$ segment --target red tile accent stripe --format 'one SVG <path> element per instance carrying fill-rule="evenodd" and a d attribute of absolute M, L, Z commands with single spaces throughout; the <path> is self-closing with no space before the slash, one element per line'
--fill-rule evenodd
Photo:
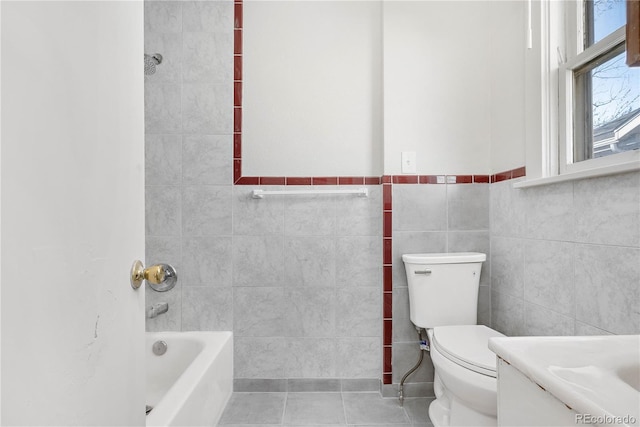
<path fill-rule="evenodd" d="M 383 384 L 392 384 L 392 374 L 390 373 L 384 373 L 383 376 Z"/>
<path fill-rule="evenodd" d="M 260 179 L 259 177 L 250 177 L 246 176 L 244 177 L 240 177 L 236 184 L 241 185 L 259 185 Z"/>
<path fill-rule="evenodd" d="M 494 183 L 526 176 L 526 167 L 520 167 L 514 169 L 497 173 L 491 176 L 491 183 Z"/>
<path fill-rule="evenodd" d="M 526 167 L 519 167 L 521 168 L 513 169 L 512 172 L 512 177 L 513 179 L 525 176 L 526 174 Z"/>
<path fill-rule="evenodd" d="M 384 350 L 384 353 L 383 372 L 387 373 L 391 373 L 392 371 L 392 366 L 391 362 L 392 354 L 392 348 L 390 347 L 384 347 L 383 352 Z"/>
<path fill-rule="evenodd" d="M 365 185 L 380 185 L 381 183 L 381 177 L 368 177 L 366 176 L 364 177 Z"/>
<path fill-rule="evenodd" d="M 383 268 L 383 291 L 392 291 L 393 287 L 392 276 L 393 278 L 392 266 L 390 265 L 384 265 Z"/>
<path fill-rule="evenodd" d="M 383 237 L 386 238 L 392 238 L 392 212 L 390 211 L 386 211 L 384 212 L 383 213 Z"/>
<path fill-rule="evenodd" d="M 237 1 L 236 1 L 234 5 L 234 28 L 237 29 L 242 29 L 243 27 L 243 6 L 241 2 Z"/>
<path fill-rule="evenodd" d="M 234 159 L 233 170 L 234 168 L 234 183 L 238 183 L 238 182 L 241 177 L 241 159 Z"/>
<path fill-rule="evenodd" d="M 438 176 L 434 175 L 421 175 L 423 176 L 419 176 L 419 182 L 422 184 L 438 184 Z M 439 183 L 445 183 L 445 177 L 441 175 L 441 182 Z"/>
<path fill-rule="evenodd" d="M 383 297 L 383 318 L 386 319 L 392 319 L 392 296 L 393 298 L 392 292 L 384 292 Z"/>
<path fill-rule="evenodd" d="M 491 175 L 386 175 L 382 177 L 382 183 L 405 184 L 459 184 L 482 183 L 490 183 L 502 181 L 508 179 L 513 179 L 527 175 L 526 174 L 525 166 L 519 168 Z"/>
<path fill-rule="evenodd" d="M 447 175 L 447 181 L 449 184 L 449 178 L 453 178 L 453 181 L 458 184 L 469 183 L 473 183 L 473 175 Z"/>
<path fill-rule="evenodd" d="M 392 187 L 391 185 L 383 184 L 383 211 L 391 211 L 392 207 Z"/>
<path fill-rule="evenodd" d="M 392 265 L 392 239 L 390 238 L 383 238 L 383 265 Z"/>
<path fill-rule="evenodd" d="M 506 171 L 508 172 L 503 172 L 492 175 L 491 180 L 492 183 L 500 182 L 502 181 L 509 180 L 512 178 L 511 171 Z"/>
<path fill-rule="evenodd" d="M 234 81 L 238 81 L 242 80 L 242 56 L 238 55 L 234 55 Z"/>
<path fill-rule="evenodd" d="M 233 136 L 233 141 L 234 145 L 233 150 L 233 155 L 234 159 L 238 159 L 239 160 L 241 159 L 241 155 L 242 137 L 240 133 L 235 133 Z"/>
<path fill-rule="evenodd" d="M 414 175 L 394 175 L 393 178 L 393 183 L 396 184 L 417 184 L 418 182 L 418 176 Z"/>
<path fill-rule="evenodd" d="M 235 82 L 234 83 L 234 107 L 241 107 L 242 103 L 242 83 L 241 81 L 237 81 Z"/>
<path fill-rule="evenodd" d="M 311 185 L 312 181 L 312 177 L 287 177 L 286 180 L 286 185 Z"/>
<path fill-rule="evenodd" d="M 338 183 L 338 177 L 312 177 L 312 184 L 315 185 L 337 185 Z"/>
<path fill-rule="evenodd" d="M 234 107 L 234 114 L 233 118 L 234 122 L 234 133 L 241 133 L 242 131 L 242 107 Z"/>
<path fill-rule="evenodd" d="M 390 319 L 384 319 L 383 322 L 383 344 L 386 345 L 391 345 L 392 343 L 392 320 Z"/>
<path fill-rule="evenodd" d="M 243 51 L 242 34 L 242 29 L 234 29 L 234 54 L 241 55 Z M 236 13 L 238 8 L 236 6 Z"/>
<path fill-rule="evenodd" d="M 286 178 L 284 177 L 260 177 L 260 181 L 259 184 L 262 185 L 285 185 Z"/>
<path fill-rule="evenodd" d="M 376 177 L 365 177 L 367 176 L 358 177 L 274 177 L 266 176 L 268 177 L 259 177 L 261 183 L 266 182 L 273 178 L 277 179 L 284 178 L 286 182 L 277 185 L 312 185 L 316 186 L 321 185 L 380 185 L 380 178 Z M 237 131 L 234 135 L 234 160 L 241 161 L 241 149 L 242 145 L 241 141 L 242 133 Z M 242 181 L 238 181 L 237 179 L 233 182 L 238 185 L 242 185 Z"/>

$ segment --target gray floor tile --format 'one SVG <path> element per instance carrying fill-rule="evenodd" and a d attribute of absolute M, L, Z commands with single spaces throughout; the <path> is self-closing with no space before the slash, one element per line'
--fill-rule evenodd
<path fill-rule="evenodd" d="M 310 393 L 288 393 L 284 417 L 284 424 L 288 425 L 333 424 L 345 424 L 344 410 L 341 393 Z"/>
<path fill-rule="evenodd" d="M 231 398 L 220 420 L 220 425 L 239 424 L 282 424 L 282 419 L 286 397 L 286 393 L 233 393 Z"/>
<path fill-rule="evenodd" d="M 407 424 L 411 422 L 403 408 L 399 406 L 397 399 L 385 399 L 376 393 L 344 393 L 343 398 L 347 421 L 348 424 Z"/>
<path fill-rule="evenodd" d="M 406 398 L 404 401 L 404 408 L 410 419 L 413 424 L 423 424 L 425 423 L 430 424 L 431 422 L 428 414 L 428 410 L 429 406 L 434 399 L 435 398 Z"/>
<path fill-rule="evenodd" d="M 350 424 L 349 427 L 401 427 L 413 427 L 412 424 L 408 424 L 402 423 L 397 424 L 393 423 L 394 424 Z M 422 427 L 424 426 L 419 426 Z"/>
<path fill-rule="evenodd" d="M 225 427 L 279 427 L 282 425 L 280 424 L 225 424 Z"/>

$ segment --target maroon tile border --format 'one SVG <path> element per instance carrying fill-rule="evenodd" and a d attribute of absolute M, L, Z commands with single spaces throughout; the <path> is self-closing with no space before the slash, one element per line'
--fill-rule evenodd
<path fill-rule="evenodd" d="M 315 185 L 338 185 L 338 177 L 312 177 L 312 184 Z M 363 179 L 364 181 L 364 176 Z"/>
<path fill-rule="evenodd" d="M 393 296 L 392 243 L 393 218 L 392 213 L 392 182 L 393 180 L 391 176 L 383 176 L 381 180 L 382 182 L 382 202 L 383 242 L 383 332 L 383 384 L 392 384 L 392 330 Z"/>
<path fill-rule="evenodd" d="M 260 177 L 260 185 L 285 185 L 285 180 L 287 179 L 284 177 Z"/>
<path fill-rule="evenodd" d="M 312 181 L 312 177 L 286 177 L 285 184 L 286 185 L 311 185 Z"/>
<path fill-rule="evenodd" d="M 392 277 L 393 273 L 392 270 L 392 266 L 388 265 L 383 265 L 383 291 L 392 291 L 393 287 Z"/>
<path fill-rule="evenodd" d="M 526 176 L 526 167 L 520 167 L 510 170 L 501 172 L 491 175 L 491 183 L 494 183 Z"/>

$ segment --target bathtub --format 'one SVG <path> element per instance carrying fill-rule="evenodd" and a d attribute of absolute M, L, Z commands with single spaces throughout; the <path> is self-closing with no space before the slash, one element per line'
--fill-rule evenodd
<path fill-rule="evenodd" d="M 216 426 L 231 395 L 233 386 L 233 338 L 231 332 L 147 332 L 145 348 L 146 378 L 146 405 L 153 407 L 146 417 L 146 426 Z M 153 353 L 152 347 L 155 342 L 160 340 L 167 343 L 167 349 L 165 354 L 158 356 Z"/>

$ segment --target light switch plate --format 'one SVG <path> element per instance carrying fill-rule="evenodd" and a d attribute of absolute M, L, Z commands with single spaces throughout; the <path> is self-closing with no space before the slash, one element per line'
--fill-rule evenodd
<path fill-rule="evenodd" d="M 417 169 L 416 168 L 416 152 L 401 152 L 401 170 L 403 174 L 415 174 Z"/>

